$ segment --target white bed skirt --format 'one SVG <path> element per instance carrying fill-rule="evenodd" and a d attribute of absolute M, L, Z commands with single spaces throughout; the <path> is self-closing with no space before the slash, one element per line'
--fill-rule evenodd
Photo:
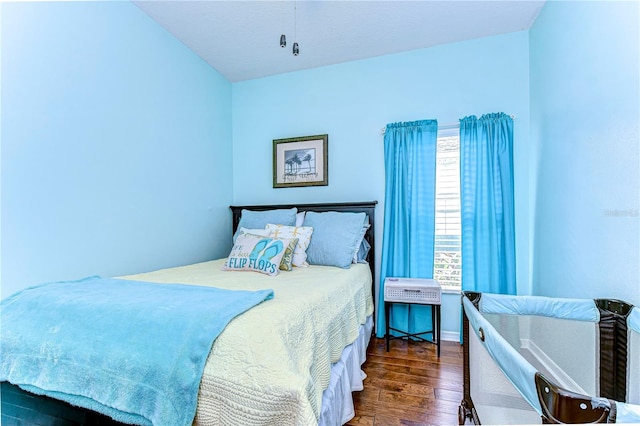
<path fill-rule="evenodd" d="M 358 338 L 343 350 L 340 360 L 332 365 L 330 382 L 328 387 L 323 394 L 319 426 L 336 426 L 345 424 L 355 416 L 352 394 L 353 391 L 363 391 L 363 380 L 367 377 L 361 368 L 366 359 L 366 352 L 372 334 L 373 324 L 373 319 L 370 315 L 364 324 L 360 326 Z"/>

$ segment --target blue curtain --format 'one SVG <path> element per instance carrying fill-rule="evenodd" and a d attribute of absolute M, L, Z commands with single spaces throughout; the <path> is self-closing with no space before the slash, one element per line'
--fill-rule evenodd
<path fill-rule="evenodd" d="M 435 196 L 437 120 L 424 120 L 412 122 L 387 124 L 384 137 L 385 173 L 386 182 L 384 226 L 381 265 L 379 301 L 377 316 L 377 337 L 384 337 L 386 321 L 383 302 L 385 277 L 433 278 L 435 219 Z M 390 326 L 411 333 L 426 331 L 431 329 L 431 307 L 427 306 L 394 304 L 390 314 Z"/>
<path fill-rule="evenodd" d="M 504 113 L 485 114 L 478 120 L 474 115 L 460 119 L 460 150 L 462 245 L 462 289 L 467 290 L 492 293 L 516 294 L 514 205 L 513 176 L 513 119 Z"/>

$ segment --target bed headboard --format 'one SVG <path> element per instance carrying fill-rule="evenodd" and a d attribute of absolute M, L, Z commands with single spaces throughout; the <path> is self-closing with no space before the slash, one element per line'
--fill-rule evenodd
<path fill-rule="evenodd" d="M 233 214 L 232 225 L 232 233 L 236 232 L 240 219 L 242 209 L 261 211 L 275 209 L 289 209 L 295 207 L 300 211 L 326 212 L 330 211 L 345 212 L 353 212 L 358 213 L 363 212 L 368 215 L 370 226 L 365 235 L 365 238 L 371 247 L 367 259 L 371 270 L 372 280 L 372 294 L 375 295 L 375 207 L 378 201 L 371 201 L 367 202 L 341 203 L 294 204 L 264 205 L 240 206 L 230 206 Z"/>

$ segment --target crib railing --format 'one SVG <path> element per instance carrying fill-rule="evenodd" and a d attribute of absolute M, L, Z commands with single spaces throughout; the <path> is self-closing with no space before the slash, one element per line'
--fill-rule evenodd
<path fill-rule="evenodd" d="M 538 394 L 542 411 L 542 422 L 546 424 L 557 424 L 578 423 L 582 424 L 595 423 L 615 423 L 615 402 L 602 398 L 593 398 L 565 390 L 556 385 L 541 374 L 537 373 L 535 377 Z"/>
<path fill-rule="evenodd" d="M 640 318 L 640 311 L 629 304 L 618 300 L 557 299 L 527 296 L 522 297 L 464 292 L 462 296 L 463 320 L 464 393 L 459 409 L 459 423 L 481 424 L 480 413 L 491 413 L 487 417 L 490 423 L 518 423 L 516 417 L 524 413 L 519 420 L 523 423 L 539 422 L 554 423 L 640 422 Z M 557 323 L 570 323 L 576 332 L 565 338 L 567 345 L 575 344 L 575 364 L 563 340 L 554 342 L 552 351 L 564 353 L 559 367 L 550 359 L 549 364 L 561 371 L 563 367 L 573 372 L 582 365 L 592 372 L 587 379 L 581 378 L 579 384 L 568 377 L 569 389 L 555 382 L 565 383 L 559 375 L 544 376 L 549 372 L 543 368 L 545 374 L 535 369 L 525 357 L 529 353 L 525 350 L 529 339 L 529 327 L 534 323 L 539 325 L 532 334 L 540 333 L 539 328 L 556 328 Z M 503 337 L 493 325 L 515 325 L 516 330 Z M 485 391 L 494 381 L 501 390 L 512 385 L 511 391 Z M 493 399 L 503 399 L 505 404 L 493 411 Z M 511 413 L 501 421 L 495 418 L 495 412 Z M 594 360 L 589 360 L 585 351 L 593 352 Z M 480 370 L 481 377 L 472 379 L 476 370 Z M 593 392 L 593 397 L 580 392 Z"/>

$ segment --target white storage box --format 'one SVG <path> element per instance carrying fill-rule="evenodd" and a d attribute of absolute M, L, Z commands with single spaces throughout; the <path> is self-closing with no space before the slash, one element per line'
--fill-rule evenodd
<path fill-rule="evenodd" d="M 441 305 L 441 287 L 437 281 L 433 279 L 407 278 L 393 278 L 389 277 L 385 279 L 384 288 L 384 301 L 389 302 L 412 303 L 436 305 Z"/>

